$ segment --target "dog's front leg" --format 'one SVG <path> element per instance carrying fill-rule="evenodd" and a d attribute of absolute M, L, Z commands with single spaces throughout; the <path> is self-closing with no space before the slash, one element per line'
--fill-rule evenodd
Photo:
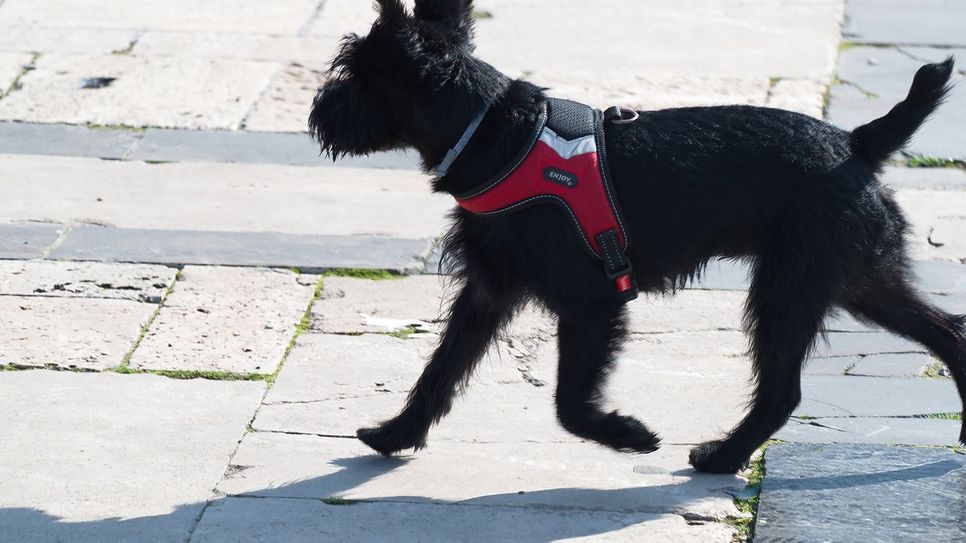
<path fill-rule="evenodd" d="M 359 439 L 378 452 L 388 455 L 407 449 L 424 448 L 429 428 L 450 411 L 454 397 L 468 381 L 473 371 L 497 333 L 509 320 L 519 300 L 518 296 L 483 288 L 470 278 L 454 303 L 446 328 L 440 343 L 410 394 L 402 413 L 374 428 L 360 429 L 357 433 Z"/>
<path fill-rule="evenodd" d="M 605 412 L 600 408 L 601 390 L 608 372 L 613 363 L 613 356 L 624 337 L 626 316 L 622 306 L 609 315 L 596 315 L 578 319 L 561 315 L 558 328 L 559 356 L 558 382 L 556 395 L 557 415 L 564 428 L 575 435 L 592 440 L 620 451 L 648 453 L 657 450 L 661 439 L 638 420 L 615 411 Z"/>

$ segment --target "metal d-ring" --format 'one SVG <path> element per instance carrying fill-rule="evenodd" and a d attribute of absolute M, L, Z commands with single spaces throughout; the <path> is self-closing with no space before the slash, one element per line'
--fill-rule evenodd
<path fill-rule="evenodd" d="M 612 120 L 613 124 L 623 125 L 632 123 L 639 119 L 639 115 L 636 111 L 628 109 L 622 108 L 617 108 L 619 112 L 619 117 Z"/>

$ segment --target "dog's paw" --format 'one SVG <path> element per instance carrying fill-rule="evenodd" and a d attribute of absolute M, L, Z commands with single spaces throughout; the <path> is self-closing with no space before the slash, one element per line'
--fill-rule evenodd
<path fill-rule="evenodd" d="M 735 474 L 746 466 L 748 459 L 745 455 L 737 455 L 728 450 L 724 441 L 710 441 L 697 446 L 690 451 L 689 462 L 697 471 L 706 473 L 727 474 Z"/>
<path fill-rule="evenodd" d="M 414 432 L 407 432 L 399 429 L 398 425 L 384 424 L 375 428 L 365 428 L 357 430 L 357 437 L 368 446 L 383 455 L 390 456 L 401 451 L 409 449 L 419 450 L 425 446 L 425 436 L 420 436 Z"/>
<path fill-rule="evenodd" d="M 652 432 L 640 421 L 632 417 L 621 415 L 615 411 L 605 416 L 598 428 L 606 433 L 599 435 L 601 442 L 621 452 L 634 453 L 652 453 L 660 448 L 661 440 L 657 434 Z"/>

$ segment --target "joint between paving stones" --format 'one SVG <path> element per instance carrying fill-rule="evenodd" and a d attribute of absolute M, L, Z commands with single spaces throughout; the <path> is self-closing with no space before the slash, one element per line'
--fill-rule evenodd
<path fill-rule="evenodd" d="M 326 0 L 318 0 L 318 1 L 312 13 L 303 24 L 302 24 L 297 32 L 297 36 L 301 37 L 305 37 L 309 35 L 313 24 L 321 15 L 326 4 Z"/>
<path fill-rule="evenodd" d="M 6 90 L 0 93 L 0 100 L 5 98 L 22 87 L 22 79 L 31 71 L 35 69 L 36 62 L 38 61 L 42 54 L 38 52 L 31 52 L 32 57 L 28 63 L 22 67 L 20 72 Z"/>
<path fill-rule="evenodd" d="M 182 276 L 180 268 L 171 284 L 162 295 L 155 310 L 142 327 L 132 346 L 124 356 L 119 364 L 113 371 L 120 373 L 140 373 L 140 370 L 134 370 L 130 368 L 130 361 L 138 347 L 140 346 L 150 327 L 156 320 L 168 297 L 172 293 Z"/>
<path fill-rule="evenodd" d="M 745 497 L 734 496 L 735 507 L 741 512 L 743 516 L 726 519 L 725 522 L 735 528 L 737 532 L 733 539 L 733 543 L 747 543 L 753 541 L 760 502 L 762 483 L 766 475 L 766 453 L 769 446 L 783 441 L 773 439 L 765 443 L 759 450 L 755 459 L 751 461 L 746 471 L 748 482 L 745 488 L 745 492 L 750 492 L 751 496 Z"/>
<path fill-rule="evenodd" d="M 375 281 L 396 280 L 407 278 L 409 276 L 396 270 L 380 269 L 346 268 L 334 268 L 326 270 L 322 273 L 323 277 L 338 277 L 360 279 Z"/>
<path fill-rule="evenodd" d="M 129 42 L 128 46 L 124 48 L 111 51 L 111 55 L 122 56 L 130 56 L 134 48 L 140 40 L 142 33 L 141 31 L 137 31 Z"/>

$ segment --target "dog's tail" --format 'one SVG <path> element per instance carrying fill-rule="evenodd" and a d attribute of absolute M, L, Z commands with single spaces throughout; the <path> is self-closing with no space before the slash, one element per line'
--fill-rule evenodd
<path fill-rule="evenodd" d="M 905 146 L 930 115 L 942 104 L 952 87 L 950 80 L 954 65 L 953 57 L 949 56 L 944 62 L 926 65 L 919 69 L 906 99 L 899 103 L 886 115 L 869 123 L 854 129 L 851 135 L 852 145 L 856 152 L 878 163 L 884 162 L 893 154 Z"/>

